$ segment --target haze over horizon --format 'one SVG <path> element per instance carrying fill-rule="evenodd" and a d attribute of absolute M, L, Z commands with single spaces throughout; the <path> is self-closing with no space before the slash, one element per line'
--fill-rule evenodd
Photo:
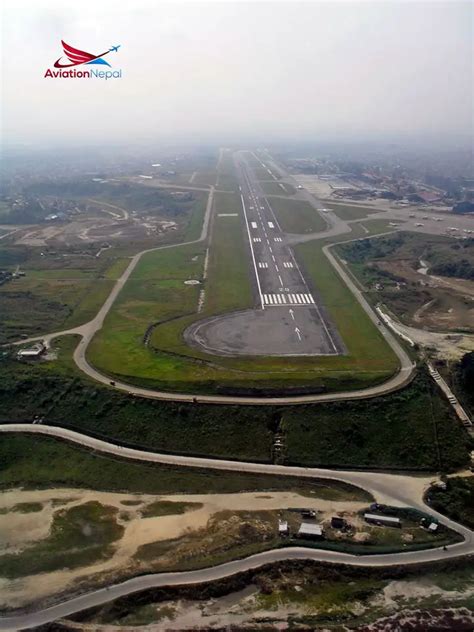
<path fill-rule="evenodd" d="M 3 2 L 2 141 L 11 144 L 78 144 L 150 142 L 154 140 L 189 142 L 231 142 L 237 140 L 369 139 L 378 138 L 402 139 L 423 137 L 469 143 L 472 135 L 472 4 L 463 2 L 238 3 L 178 3 L 122 2 L 119 7 L 109 0 L 65 7 L 56 1 Z M 82 50 L 98 53 L 120 43 L 121 49 L 108 57 L 114 68 L 122 68 L 123 78 L 107 80 L 45 79 L 44 74 L 62 54 L 61 39 Z"/>

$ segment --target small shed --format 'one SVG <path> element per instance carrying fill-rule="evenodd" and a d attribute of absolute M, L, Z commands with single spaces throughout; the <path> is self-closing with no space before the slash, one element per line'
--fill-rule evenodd
<path fill-rule="evenodd" d="M 346 522 L 344 518 L 336 516 L 335 516 L 331 518 L 331 527 L 335 529 L 342 529 L 346 527 Z"/>
<path fill-rule="evenodd" d="M 284 537 L 288 536 L 289 534 L 289 526 L 287 521 L 285 520 L 279 520 L 278 527 L 278 532 L 279 536 Z"/>
<path fill-rule="evenodd" d="M 324 533 L 322 525 L 316 524 L 314 523 L 302 522 L 299 529 L 298 533 L 298 537 L 302 538 L 313 539 L 320 539 L 324 538 Z"/>

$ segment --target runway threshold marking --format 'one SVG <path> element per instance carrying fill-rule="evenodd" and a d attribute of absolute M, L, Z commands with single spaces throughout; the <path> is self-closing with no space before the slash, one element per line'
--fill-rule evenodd
<path fill-rule="evenodd" d="M 312 295 L 299 293 L 297 294 L 273 293 L 271 294 L 263 294 L 263 300 L 265 305 L 274 306 L 282 306 L 307 307 L 315 304 Z M 294 310 L 290 310 L 291 315 Z M 292 317 L 294 319 L 293 314 Z"/>

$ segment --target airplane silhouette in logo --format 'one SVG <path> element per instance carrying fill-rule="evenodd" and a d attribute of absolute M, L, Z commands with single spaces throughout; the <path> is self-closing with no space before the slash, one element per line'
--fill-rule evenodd
<path fill-rule="evenodd" d="M 62 40 L 61 41 L 64 52 L 71 63 L 67 64 L 61 63 L 61 57 L 54 64 L 54 68 L 64 68 L 86 64 L 86 65 L 93 64 L 98 64 L 110 66 L 110 64 L 102 58 L 112 51 L 117 52 L 121 45 L 112 46 L 109 50 L 99 55 L 93 55 L 87 52 L 75 48 L 69 45 Z"/>

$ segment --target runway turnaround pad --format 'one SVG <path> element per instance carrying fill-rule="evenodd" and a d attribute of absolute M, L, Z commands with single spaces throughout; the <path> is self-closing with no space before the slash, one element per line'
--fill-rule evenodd
<path fill-rule="evenodd" d="M 330 331 L 330 324 L 322 322 L 316 309 L 302 306 L 294 308 L 290 307 L 260 310 L 247 310 L 226 315 L 213 317 L 194 323 L 184 331 L 184 338 L 189 345 L 211 354 L 225 356 L 307 356 L 336 355 L 344 352 L 343 346 L 336 331 Z"/>

